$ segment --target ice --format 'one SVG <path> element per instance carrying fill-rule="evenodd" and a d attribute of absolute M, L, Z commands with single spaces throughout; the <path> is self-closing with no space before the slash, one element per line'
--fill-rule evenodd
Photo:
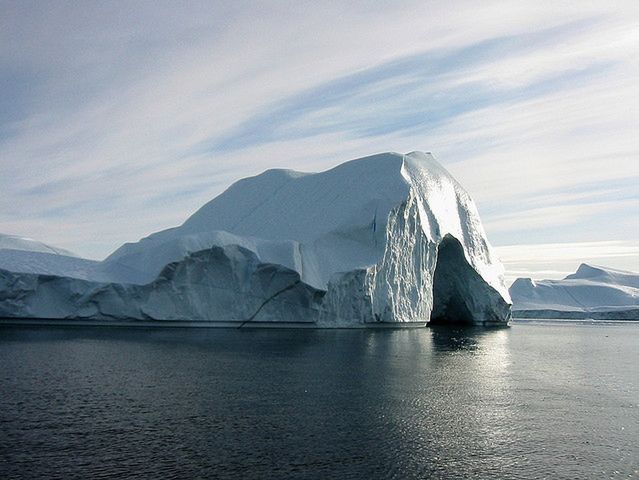
<path fill-rule="evenodd" d="M 0 232 L 0 251 L 5 250 L 12 250 L 32 252 L 43 252 L 52 254 L 63 255 L 71 257 L 76 257 L 78 256 L 67 250 L 60 248 L 51 246 L 35 240 L 28 238 L 21 237 L 13 235 L 1 234 Z"/>
<path fill-rule="evenodd" d="M 548 280 L 534 281 L 529 278 L 519 278 L 511 285 L 510 292 L 514 303 L 513 308 L 519 317 L 537 317 L 616 319 L 639 318 L 639 274 L 585 264 L 581 264 L 576 272 L 560 280 Z"/>
<path fill-rule="evenodd" d="M 351 326 L 375 323 L 426 322 L 433 313 L 438 320 L 478 324 L 507 323 L 510 318 L 510 298 L 503 282 L 503 269 L 488 243 L 475 206 L 469 195 L 430 154 L 414 152 L 408 154 L 384 153 L 347 162 L 327 171 L 313 174 L 271 169 L 257 176 L 240 180 L 200 209 L 179 227 L 155 233 L 137 242 L 123 245 L 102 262 L 70 264 L 70 260 L 49 259 L 45 269 L 31 259 L 29 268 L 17 268 L 15 256 L 10 263 L 0 255 L 0 315 L 19 317 L 226 321 L 249 322 L 308 322 L 323 326 Z"/>

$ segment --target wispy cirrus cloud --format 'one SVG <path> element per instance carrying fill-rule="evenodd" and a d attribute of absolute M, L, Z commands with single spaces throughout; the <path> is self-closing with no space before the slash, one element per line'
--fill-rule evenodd
<path fill-rule="evenodd" d="M 43 239 L 94 257 L 103 257 L 119 244 L 178 223 L 236 179 L 273 166 L 310 170 L 327 168 L 349 158 L 385 150 L 431 150 L 476 198 L 493 244 L 585 242 L 635 241 L 639 236 L 635 211 L 637 204 L 639 99 L 639 12 L 634 2 L 598 2 L 538 4 L 510 2 L 459 2 L 454 10 L 438 2 L 402 2 L 387 6 L 374 2 L 280 2 L 269 5 L 258 2 L 189 2 L 180 10 L 171 2 L 138 2 L 126 6 L 100 2 L 81 3 L 1 2 L 0 53 L 0 231 Z M 628 257 L 629 268 L 639 269 L 639 258 Z"/>

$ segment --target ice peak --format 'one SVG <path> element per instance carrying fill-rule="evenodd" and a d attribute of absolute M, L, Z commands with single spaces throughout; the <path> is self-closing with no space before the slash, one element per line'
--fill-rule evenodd
<path fill-rule="evenodd" d="M 532 278 L 528 277 L 520 277 L 515 280 L 511 286 L 511 288 L 516 289 L 527 289 L 535 287 L 536 285 L 535 281 Z"/>
<path fill-rule="evenodd" d="M 418 159 L 433 159 L 431 152 L 415 151 L 411 151 L 413 152 L 406 153 L 404 156 L 413 158 Z"/>
<path fill-rule="evenodd" d="M 585 279 L 608 274 L 607 269 L 601 267 L 590 265 L 586 263 L 581 263 L 575 273 L 569 275 L 564 278 L 567 279 Z"/>

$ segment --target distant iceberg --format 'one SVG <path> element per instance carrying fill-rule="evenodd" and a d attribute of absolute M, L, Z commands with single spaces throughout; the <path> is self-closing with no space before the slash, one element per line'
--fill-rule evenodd
<path fill-rule="evenodd" d="M 430 154 L 415 152 L 407 154 L 387 153 L 349 161 L 330 170 L 314 174 L 276 169 L 239 181 L 205 205 L 180 226 L 153 234 L 137 242 L 123 245 L 102 262 L 79 259 L 63 252 L 0 250 L 0 317 L 115 320 L 158 320 L 224 322 L 293 322 L 335 327 L 422 322 L 456 322 L 481 325 L 507 323 L 511 317 L 509 293 L 503 282 L 503 268 L 489 245 L 476 208 L 469 195 Z"/>
<path fill-rule="evenodd" d="M 576 272 L 560 280 L 547 280 L 535 281 L 528 278 L 519 278 L 511 285 L 510 292 L 513 302 L 514 316 L 524 318 L 552 318 L 583 319 L 587 318 L 609 320 L 639 319 L 639 274 L 603 267 L 581 264 Z"/>
<path fill-rule="evenodd" d="M 26 238 L 13 235 L 1 234 L 0 232 L 0 251 L 7 251 L 5 250 L 28 252 L 39 252 L 72 257 L 78 257 L 75 254 L 67 250 L 49 245 L 29 238 Z"/>

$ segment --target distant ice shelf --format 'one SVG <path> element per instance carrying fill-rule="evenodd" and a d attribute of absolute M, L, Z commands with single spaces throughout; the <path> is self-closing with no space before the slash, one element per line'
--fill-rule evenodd
<path fill-rule="evenodd" d="M 450 322 L 473 324 L 506 324 L 511 318 L 509 293 L 503 283 L 503 269 L 490 246 L 471 197 L 429 153 L 413 152 L 408 154 L 386 153 L 349 161 L 323 173 L 308 173 L 276 169 L 237 182 L 201 208 L 179 227 L 157 232 L 137 242 L 123 245 L 102 262 L 89 261 L 57 249 L 0 247 L 0 317 L 16 318 L 80 319 L 102 321 L 266 322 L 301 323 L 324 327 Z"/>
<path fill-rule="evenodd" d="M 513 315 L 520 318 L 590 319 L 607 320 L 639 320 L 639 274 L 604 267 L 581 264 L 576 272 L 560 280 L 547 280 L 535 281 L 529 278 L 518 278 L 509 289 L 513 302 Z"/>

